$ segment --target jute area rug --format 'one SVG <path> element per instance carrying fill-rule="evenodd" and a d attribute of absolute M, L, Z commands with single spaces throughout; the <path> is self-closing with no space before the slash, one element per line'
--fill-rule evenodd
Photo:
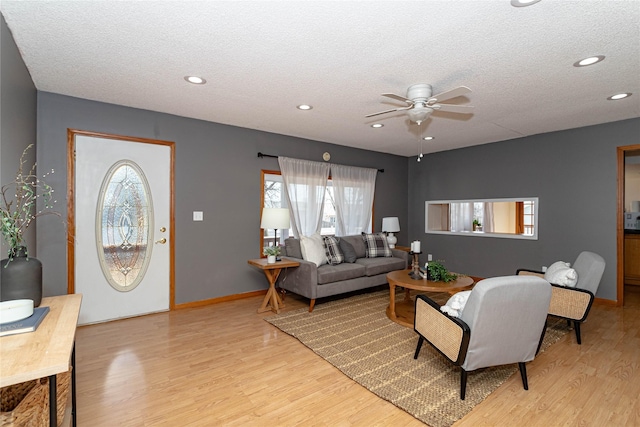
<path fill-rule="evenodd" d="M 488 368 L 472 372 L 468 375 L 466 397 L 463 402 L 459 397 L 460 371 L 427 343 L 423 345 L 418 360 L 413 359 L 418 337 L 413 329 L 404 327 L 389 320 L 385 313 L 389 300 L 388 289 L 349 297 L 316 305 L 312 314 L 305 308 L 265 318 L 266 321 L 295 338 L 362 386 L 432 427 L 448 427 L 465 415 L 518 370 L 517 365 Z M 552 324 L 551 319 L 543 342 L 542 351 L 557 341 L 568 332 L 567 324 L 560 319 Z"/>

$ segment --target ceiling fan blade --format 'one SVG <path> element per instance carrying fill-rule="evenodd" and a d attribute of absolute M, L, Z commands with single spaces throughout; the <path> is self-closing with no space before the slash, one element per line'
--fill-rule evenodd
<path fill-rule="evenodd" d="M 380 95 L 387 97 L 404 102 L 408 104 L 413 105 L 413 101 L 405 97 L 400 96 L 395 94 L 389 93 L 384 93 Z"/>
<path fill-rule="evenodd" d="M 428 99 L 428 102 L 438 102 L 454 98 L 471 92 L 470 88 L 463 86 L 447 91 L 441 93 L 433 96 Z"/>
<path fill-rule="evenodd" d="M 429 107 L 439 111 L 458 113 L 465 113 L 469 114 L 473 112 L 473 106 L 462 105 L 440 104 L 435 104 Z"/>
<path fill-rule="evenodd" d="M 409 106 L 407 107 L 402 107 L 384 111 L 379 112 L 367 115 L 364 117 L 371 117 L 375 116 L 392 112 L 400 111 L 405 110 L 412 108 L 413 107 Z"/>

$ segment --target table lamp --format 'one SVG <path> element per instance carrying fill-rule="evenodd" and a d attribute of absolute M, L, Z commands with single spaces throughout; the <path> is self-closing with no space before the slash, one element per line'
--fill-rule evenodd
<path fill-rule="evenodd" d="M 387 233 L 387 241 L 390 248 L 395 248 L 395 244 L 397 243 L 397 238 L 393 233 L 401 231 L 400 229 L 398 217 L 385 217 L 382 221 L 382 231 Z"/>
<path fill-rule="evenodd" d="M 262 229 L 275 229 L 274 247 L 278 245 L 277 229 L 288 229 L 290 226 L 290 217 L 288 208 L 268 208 L 264 207 L 262 212 L 261 225 Z M 282 260 L 278 254 L 276 261 Z"/>

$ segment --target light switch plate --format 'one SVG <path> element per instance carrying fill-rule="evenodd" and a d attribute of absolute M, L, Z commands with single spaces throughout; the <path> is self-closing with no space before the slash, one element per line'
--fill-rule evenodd
<path fill-rule="evenodd" d="M 203 212 L 201 211 L 193 211 L 193 221 L 203 221 Z"/>

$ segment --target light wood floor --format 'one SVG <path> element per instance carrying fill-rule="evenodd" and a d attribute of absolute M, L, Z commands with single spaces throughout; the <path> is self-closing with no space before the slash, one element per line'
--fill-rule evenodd
<path fill-rule="evenodd" d="M 78 328 L 77 340 L 78 423 L 80 427 L 113 426 L 425 426 L 421 422 L 355 383 L 294 339 L 262 320 L 269 313 L 255 314 L 262 297 L 246 299 Z M 640 373 L 640 291 L 640 287 L 628 290 L 624 308 L 594 306 L 588 321 L 582 327 L 583 345 L 578 345 L 571 333 L 528 364 L 529 391 L 524 391 L 518 374 L 513 376 L 454 426 L 640 426 Z M 287 310 L 307 306 L 307 300 L 287 295 Z"/>

